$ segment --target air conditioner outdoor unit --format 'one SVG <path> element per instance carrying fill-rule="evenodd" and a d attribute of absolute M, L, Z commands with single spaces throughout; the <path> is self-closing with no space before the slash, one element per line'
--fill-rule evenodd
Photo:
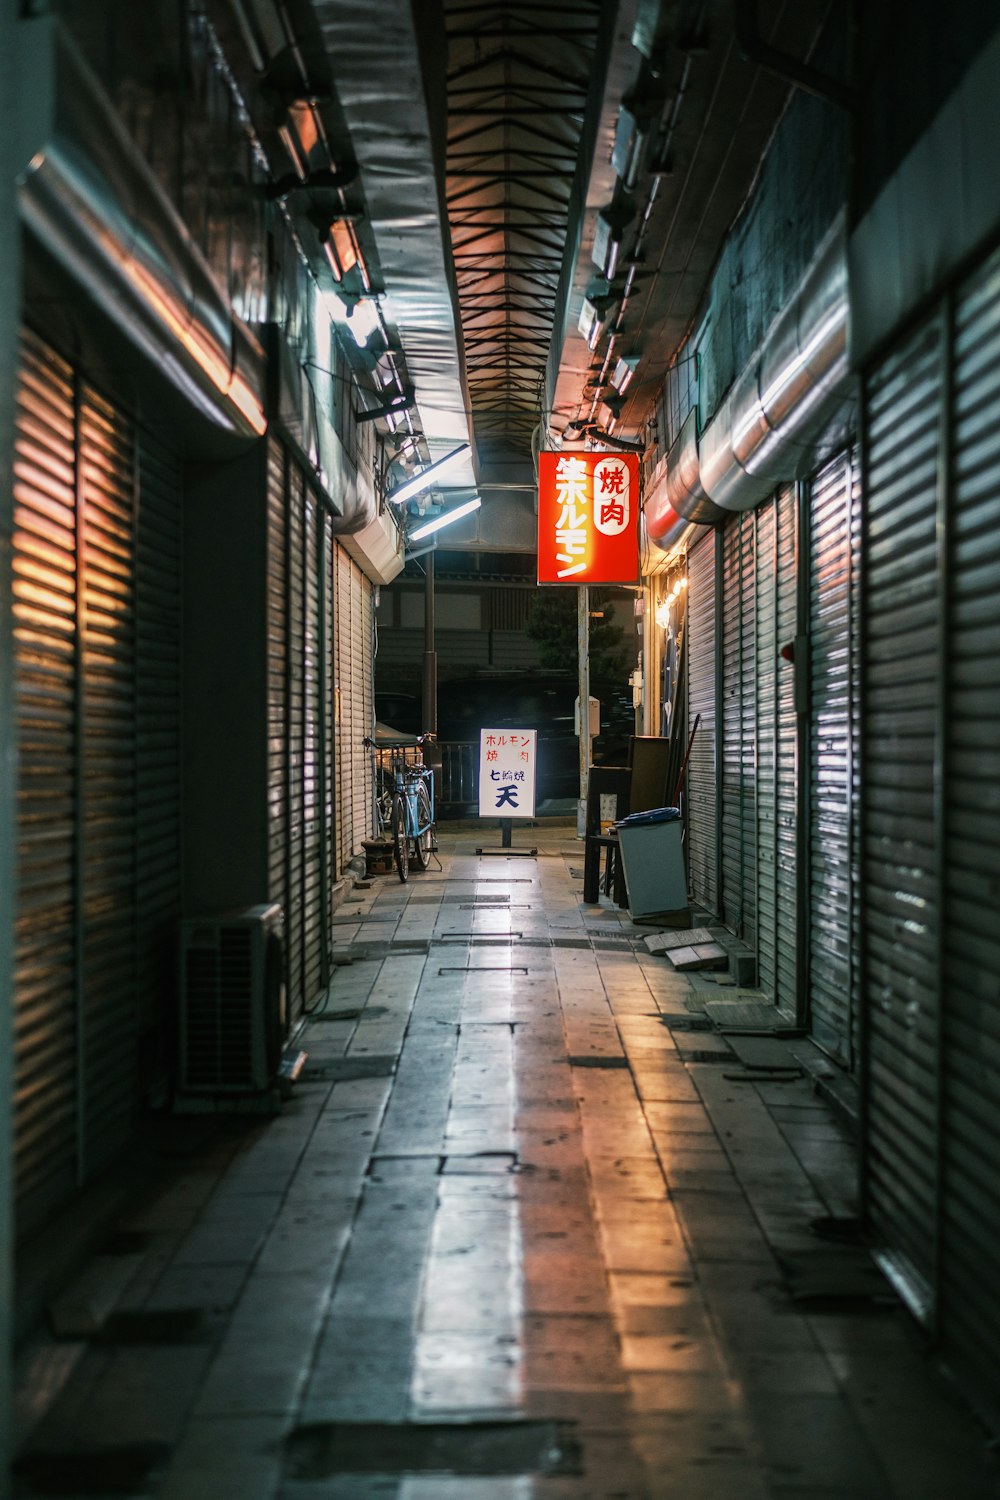
<path fill-rule="evenodd" d="M 189 918 L 181 921 L 180 1094 L 247 1095 L 271 1089 L 281 1060 L 285 1026 L 283 943 L 283 914 L 280 905 L 269 904 L 207 918 Z"/>

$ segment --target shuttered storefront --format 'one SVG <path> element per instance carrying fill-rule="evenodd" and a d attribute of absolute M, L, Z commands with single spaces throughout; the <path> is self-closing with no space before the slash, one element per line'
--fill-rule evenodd
<path fill-rule="evenodd" d="M 867 1198 L 874 1234 L 888 1246 L 895 1270 L 918 1312 L 927 1305 L 934 1273 L 939 1010 L 937 946 L 941 920 L 935 854 L 935 709 L 940 690 L 939 617 L 936 532 L 941 384 L 941 325 L 936 317 L 915 332 L 867 378 L 865 393 L 866 436 L 863 603 L 865 625 L 862 824 L 863 946 L 867 999 Z"/>
<path fill-rule="evenodd" d="M 722 850 L 721 904 L 725 924 L 751 947 L 757 946 L 756 732 L 756 521 L 754 513 L 738 515 L 726 524 L 722 537 L 722 789 L 721 812 Z"/>
<path fill-rule="evenodd" d="M 946 1069 L 943 1098 L 943 1262 L 941 1321 L 946 1351 L 995 1427 L 1000 1421 L 1000 1179 L 996 1149 L 1000 1136 L 1000 806 L 1000 334 L 1000 255 L 995 254 L 960 291 L 955 304 L 951 518 L 945 552 L 939 560 L 946 581 L 948 689 L 942 782 L 944 792 L 946 895 L 942 932 L 945 987 L 944 1034 Z"/>
<path fill-rule="evenodd" d="M 716 625 L 717 603 L 716 580 L 717 532 L 709 531 L 699 541 L 689 556 L 686 629 L 687 643 L 688 725 L 693 729 L 696 717 L 701 716 L 693 740 L 687 774 L 688 815 L 688 874 L 694 899 L 712 913 L 719 911 L 717 812 L 716 661 Z"/>
<path fill-rule="evenodd" d="M 776 676 L 775 700 L 776 716 L 775 789 L 776 945 L 773 991 L 776 1002 L 790 1016 L 798 1016 L 798 956 L 799 924 L 805 920 L 805 913 L 798 911 L 798 876 L 799 860 L 798 817 L 800 768 L 794 665 L 780 655 L 782 647 L 794 641 L 798 632 L 798 570 L 800 566 L 797 495 L 794 486 L 785 486 L 776 497 L 776 635 L 772 666 Z"/>
<path fill-rule="evenodd" d="M 140 430 L 137 437 L 139 482 L 135 548 L 136 576 L 136 754 L 138 845 L 136 884 L 138 946 L 137 987 L 141 1082 L 151 1084 L 173 1068 L 171 1008 L 176 994 L 176 925 L 182 903 L 180 806 L 181 802 L 181 495 L 184 482 L 179 457 L 159 439 Z"/>
<path fill-rule="evenodd" d="M 755 561 L 756 747 L 757 944 L 759 985 L 793 1016 L 796 1008 L 796 875 L 797 861 L 796 830 L 797 729 L 793 667 L 780 656 L 781 647 L 796 635 L 795 491 L 788 486 L 756 511 Z"/>
<path fill-rule="evenodd" d="M 770 500 L 754 512 L 756 566 L 754 636 L 756 686 L 754 740 L 756 748 L 756 843 L 758 863 L 756 874 L 758 933 L 758 982 L 763 989 L 773 989 L 776 966 L 777 867 L 776 862 L 777 744 L 776 679 L 774 664 L 776 653 L 776 584 L 777 574 L 775 505 Z"/>
<path fill-rule="evenodd" d="M 838 1063 L 853 1068 L 856 1050 L 858 965 L 856 893 L 857 867 L 855 786 L 858 719 L 857 649 L 858 533 L 860 521 L 860 497 L 855 458 L 845 453 L 816 474 L 810 486 L 809 633 L 810 642 L 809 815 L 809 1014 L 811 1035 Z"/>
<path fill-rule="evenodd" d="M 15 1145 L 19 1231 L 26 1234 L 75 1187 L 91 1179 L 126 1142 L 142 1086 L 163 1067 L 162 1047 L 171 985 L 168 954 L 180 903 L 179 814 L 176 753 L 179 731 L 179 472 L 172 454 L 145 439 L 140 460 L 132 424 L 40 339 L 25 333 L 22 349 L 16 441 L 14 567 L 14 658 L 19 740 L 18 866 L 15 972 Z"/>
<path fill-rule="evenodd" d="M 78 518 L 80 549 L 79 643 L 81 648 L 82 726 L 79 800 L 82 817 L 82 918 L 83 1012 L 81 1073 L 84 1107 L 81 1117 L 81 1149 L 87 1173 L 105 1164 L 127 1132 L 134 1109 L 136 969 L 134 940 L 136 851 L 134 525 L 134 457 L 130 426 L 110 406 L 83 385 L 79 402 L 79 463 Z"/>
<path fill-rule="evenodd" d="M 336 647 L 333 629 L 330 516 L 294 461 L 277 440 L 271 439 L 268 454 L 268 718 L 269 891 L 271 899 L 280 903 L 284 911 L 286 979 L 291 1017 L 301 1014 L 328 980 L 336 835 L 333 797 L 332 683 Z"/>
<path fill-rule="evenodd" d="M 372 733 L 374 718 L 373 685 L 373 628 L 374 608 L 371 583 L 344 548 L 335 546 L 336 563 L 337 611 L 336 673 L 338 706 L 337 729 L 337 798 L 340 815 L 339 865 L 343 872 L 372 830 L 372 760 L 363 740 Z"/>

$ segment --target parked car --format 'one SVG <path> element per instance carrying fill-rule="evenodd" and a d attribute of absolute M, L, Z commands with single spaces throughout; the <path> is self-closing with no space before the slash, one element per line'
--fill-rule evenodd
<path fill-rule="evenodd" d="M 576 676 L 569 673 L 522 672 L 518 673 L 485 673 L 446 680 L 438 687 L 438 736 L 441 741 L 478 741 L 481 728 L 529 728 L 537 730 L 536 803 L 552 799 L 571 799 L 579 796 L 579 755 L 575 724 L 575 702 L 579 691 Z M 630 688 L 616 683 L 593 680 L 590 693 L 601 702 L 601 734 L 594 742 L 594 760 L 614 764 L 625 763 L 629 735 L 634 732 L 634 714 Z"/>

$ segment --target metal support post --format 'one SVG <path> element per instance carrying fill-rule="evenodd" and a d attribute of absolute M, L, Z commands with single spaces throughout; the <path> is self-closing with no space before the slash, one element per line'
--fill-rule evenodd
<path fill-rule="evenodd" d="M 577 822 L 577 837 L 584 837 L 588 788 L 589 767 L 591 755 L 589 701 L 590 695 L 589 644 L 589 587 L 581 586 L 578 591 L 578 689 L 580 706 L 579 719 L 579 761 L 580 795 Z"/>
<path fill-rule="evenodd" d="M 427 555 L 425 562 L 425 615 L 424 622 L 425 630 L 423 680 L 422 719 L 421 729 L 425 732 L 437 734 L 437 658 L 435 638 L 435 556 L 432 550 Z"/>

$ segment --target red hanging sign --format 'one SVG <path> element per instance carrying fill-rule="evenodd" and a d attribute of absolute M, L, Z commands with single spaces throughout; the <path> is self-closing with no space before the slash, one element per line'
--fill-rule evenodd
<path fill-rule="evenodd" d="M 538 583 L 581 585 L 638 582 L 639 455 L 565 451 L 539 453 L 538 554 Z"/>

